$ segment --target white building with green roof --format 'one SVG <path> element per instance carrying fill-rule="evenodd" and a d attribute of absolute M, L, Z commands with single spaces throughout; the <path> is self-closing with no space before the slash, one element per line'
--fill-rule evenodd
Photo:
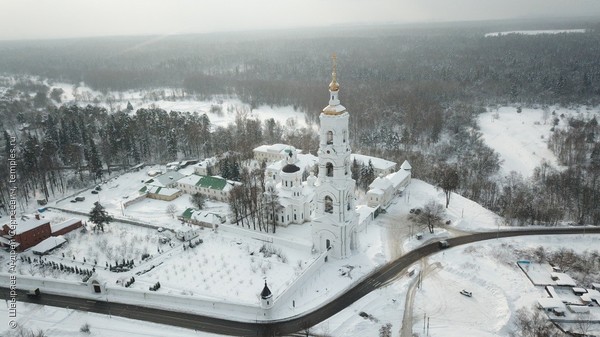
<path fill-rule="evenodd" d="M 229 199 L 229 193 L 235 184 L 222 178 L 213 176 L 203 176 L 192 174 L 177 181 L 177 187 L 185 193 L 190 194 L 200 193 L 210 199 L 227 202 Z"/>

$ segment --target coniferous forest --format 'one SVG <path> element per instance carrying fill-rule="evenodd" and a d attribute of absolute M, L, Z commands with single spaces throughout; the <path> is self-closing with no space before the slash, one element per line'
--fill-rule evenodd
<path fill-rule="evenodd" d="M 327 85 L 330 79 L 332 52 L 337 54 L 342 103 L 350 110 L 352 151 L 386 158 L 400 163 L 407 158 L 415 169 L 412 176 L 440 186 L 449 169 L 458 172 L 457 192 L 501 214 L 514 224 L 556 224 L 563 221 L 600 225 L 600 133 L 597 120 L 568 120 L 569 127 L 553 133 L 548 144 L 566 170 L 557 170 L 542 163 L 530 180 L 515 174 L 499 177 L 500 157 L 482 141 L 476 122 L 477 115 L 492 106 L 509 105 L 545 107 L 552 105 L 572 106 L 600 104 L 600 23 L 586 20 L 556 21 L 507 21 L 394 26 L 337 27 L 299 31 L 229 33 L 159 37 L 155 36 L 0 42 L 0 75 L 13 78 L 0 85 L 9 89 L 0 92 L 0 124 L 3 131 L 1 160 L 6 161 L 14 139 L 18 153 L 20 204 L 24 204 L 95 184 L 114 172 L 141 162 L 163 163 L 184 158 L 204 158 L 232 150 L 240 154 L 238 161 L 250 158 L 254 147 L 267 143 L 285 142 L 302 149 L 317 150 L 318 137 L 312 128 L 298 129 L 269 120 L 263 122 L 249 118 L 243 110 L 237 112 L 235 121 L 226 127 L 214 127 L 207 115 L 154 108 L 111 111 L 99 105 L 80 106 L 59 101 L 60 94 L 31 77 L 84 84 L 102 92 L 178 87 L 181 96 L 198 98 L 237 97 L 254 109 L 260 105 L 289 106 L 304 112 L 309 125 L 318 125 L 318 115 L 327 101 Z M 484 36 L 490 32 L 521 29 L 560 29 L 585 28 L 585 33 L 569 34 Z M 0 165 L 0 204 L 8 204 L 7 166 Z"/>

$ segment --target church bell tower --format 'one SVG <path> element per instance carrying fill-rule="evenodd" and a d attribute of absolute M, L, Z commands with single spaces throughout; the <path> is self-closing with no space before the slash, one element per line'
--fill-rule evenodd
<path fill-rule="evenodd" d="M 357 214 L 355 210 L 354 199 L 355 182 L 351 177 L 351 151 L 349 143 L 349 114 L 344 106 L 340 104 L 338 93 L 340 86 L 337 81 L 337 66 L 335 53 L 332 57 L 333 65 L 332 80 L 329 86 L 329 105 L 325 107 L 320 115 L 320 141 L 318 153 L 318 176 L 315 196 L 316 208 L 312 232 L 314 248 L 321 252 L 329 249 L 331 257 L 344 258 L 350 255 L 352 250 L 357 246 L 356 234 Z"/>

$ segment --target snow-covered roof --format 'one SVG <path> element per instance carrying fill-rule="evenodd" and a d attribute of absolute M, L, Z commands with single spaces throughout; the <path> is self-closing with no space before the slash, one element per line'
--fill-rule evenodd
<path fill-rule="evenodd" d="M 594 300 L 600 303 L 600 291 L 592 289 L 588 289 L 586 293 L 580 296 L 581 299 L 586 302 L 590 302 L 593 300 Z"/>
<path fill-rule="evenodd" d="M 592 283 L 591 285 L 593 289 L 600 290 L 600 283 Z"/>
<path fill-rule="evenodd" d="M 313 167 L 318 161 L 318 157 L 311 154 L 297 154 L 297 160 L 294 164 L 302 169 L 309 169 Z M 282 159 L 271 164 L 267 166 L 267 170 L 279 172 L 287 163 L 287 159 Z"/>
<path fill-rule="evenodd" d="M 55 237 L 50 237 L 42 241 L 36 245 L 31 248 L 32 252 L 35 253 L 39 254 L 43 254 L 65 243 L 66 241 L 63 236 L 53 236 Z"/>
<path fill-rule="evenodd" d="M 590 312 L 590 308 L 588 306 L 580 305 L 567 305 L 568 309 L 572 312 L 575 313 L 588 313 Z"/>
<path fill-rule="evenodd" d="M 410 171 L 401 170 L 394 173 L 389 174 L 386 178 L 389 179 L 392 184 L 394 188 L 398 188 L 398 187 L 407 177 L 411 175 Z"/>
<path fill-rule="evenodd" d="M 356 207 L 356 212 L 358 213 L 359 217 L 359 223 L 362 223 L 363 220 L 368 217 L 375 212 L 376 208 L 371 207 L 364 205 L 360 205 Z"/>
<path fill-rule="evenodd" d="M 262 145 L 257 147 L 252 151 L 257 152 L 276 153 L 274 154 L 285 152 L 287 153 L 286 150 L 293 150 L 297 152 L 295 153 L 301 153 L 301 150 L 296 150 L 293 146 L 285 144 L 274 144 L 270 145 Z"/>
<path fill-rule="evenodd" d="M 384 191 L 382 189 L 378 188 L 374 188 L 372 189 L 371 189 L 367 192 L 370 194 L 380 195 L 384 195 Z"/>
<path fill-rule="evenodd" d="M 218 224 L 222 223 L 222 216 L 218 215 L 213 212 L 197 210 L 195 210 L 192 208 L 188 208 L 183 212 L 182 216 L 184 219 L 188 219 L 206 223 L 213 224 Z"/>
<path fill-rule="evenodd" d="M 171 196 L 175 194 L 180 192 L 180 190 L 174 188 L 170 188 L 155 186 L 149 186 L 145 191 L 148 193 L 162 195 L 167 196 Z"/>
<path fill-rule="evenodd" d="M 564 307 L 563 303 L 560 299 L 556 298 L 540 298 L 539 300 L 538 298 L 538 303 L 539 307 L 546 309 L 559 308 Z"/>
<path fill-rule="evenodd" d="M 201 161 L 194 165 L 196 167 L 211 167 L 216 165 L 218 161 L 219 160 L 215 157 L 210 157 L 212 158 L 207 158 Z"/>
<path fill-rule="evenodd" d="M 556 280 L 555 281 L 557 285 L 562 286 L 566 286 L 575 287 L 576 285 L 575 281 L 567 274 L 563 273 L 552 272 L 551 275 L 553 279 L 556 278 Z"/>
<path fill-rule="evenodd" d="M 574 287 L 572 288 L 573 292 L 578 293 L 585 293 L 588 291 L 584 288 L 578 287 Z"/>
<path fill-rule="evenodd" d="M 365 155 L 357 154 L 351 154 L 351 159 L 352 161 L 356 160 L 356 161 L 365 165 L 368 165 L 369 159 L 375 169 L 383 170 L 394 169 L 396 165 L 396 163 L 383 159 L 375 157 Z"/>
<path fill-rule="evenodd" d="M 373 190 L 378 189 L 382 191 L 387 189 L 393 186 L 390 180 L 389 180 L 385 177 L 378 177 L 374 179 L 374 180 L 369 186 L 369 191 Z"/>
<path fill-rule="evenodd" d="M 30 218 L 23 220 L 17 222 L 17 225 L 15 230 L 15 234 L 21 234 L 33 229 L 37 228 L 45 224 L 49 224 L 48 220 L 42 218 L 38 220 L 34 217 L 35 218 Z"/>
<path fill-rule="evenodd" d="M 81 222 L 81 219 L 73 218 L 57 224 L 51 224 L 51 229 L 52 233 L 54 233 L 68 227 L 73 225 L 79 222 Z"/>
<path fill-rule="evenodd" d="M 411 170 L 412 168 L 412 167 L 408 161 L 406 160 L 402 163 L 401 168 L 403 170 Z"/>
<path fill-rule="evenodd" d="M 154 186 L 165 187 L 174 183 L 185 177 L 186 176 L 176 171 L 171 171 L 151 179 L 145 182 L 148 184 Z"/>

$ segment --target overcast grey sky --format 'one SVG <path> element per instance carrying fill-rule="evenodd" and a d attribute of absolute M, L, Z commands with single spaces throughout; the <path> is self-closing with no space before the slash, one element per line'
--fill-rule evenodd
<path fill-rule="evenodd" d="M 327 26 L 337 24 L 369 23 L 393 23 L 439 21 L 449 21 L 535 17 L 600 16 L 600 0 L 382 0 L 0 0 L 0 39 L 28 39 L 115 35 L 202 33 L 207 32 Z"/>

